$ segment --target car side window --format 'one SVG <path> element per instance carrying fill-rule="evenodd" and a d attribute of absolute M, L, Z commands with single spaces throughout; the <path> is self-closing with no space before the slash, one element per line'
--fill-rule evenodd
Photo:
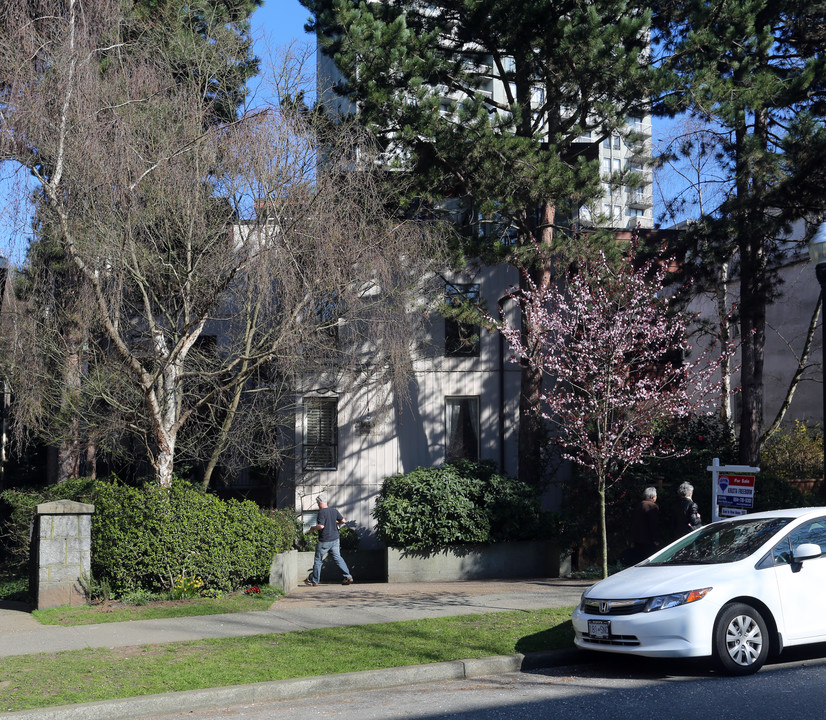
<path fill-rule="evenodd" d="M 792 563 L 794 549 L 805 543 L 811 543 L 819 545 L 822 551 L 826 553 L 826 518 L 818 518 L 797 528 L 775 545 L 771 551 L 771 565 L 778 566 Z"/>
<path fill-rule="evenodd" d="M 791 563 L 792 555 L 790 537 L 787 536 L 771 550 L 773 565 L 777 566 Z"/>
<path fill-rule="evenodd" d="M 826 550 L 826 518 L 819 518 L 808 523 L 798 528 L 792 532 L 790 537 L 792 549 L 804 543 L 812 543 L 820 546 L 822 550 Z"/>

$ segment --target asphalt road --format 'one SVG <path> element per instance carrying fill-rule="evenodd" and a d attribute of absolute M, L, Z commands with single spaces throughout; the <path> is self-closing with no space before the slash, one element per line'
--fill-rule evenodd
<path fill-rule="evenodd" d="M 303 718 L 378 720 L 414 719 L 487 720 L 523 719 L 550 720 L 697 720 L 701 718 L 720 720 L 818 719 L 826 715 L 826 645 L 805 651 L 785 654 L 784 661 L 767 665 L 758 675 L 742 678 L 721 677 L 702 663 L 594 656 L 592 661 L 581 665 L 403 687 L 387 690 L 347 693 L 247 707 L 181 712 L 157 717 L 153 720 L 295 720 Z"/>

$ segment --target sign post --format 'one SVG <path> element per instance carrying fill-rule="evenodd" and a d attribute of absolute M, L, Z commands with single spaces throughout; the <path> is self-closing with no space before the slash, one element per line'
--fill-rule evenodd
<path fill-rule="evenodd" d="M 718 458 L 714 458 L 712 466 L 708 466 L 707 470 L 712 472 L 712 521 L 717 521 L 724 517 L 729 517 L 746 513 L 753 507 L 754 499 L 755 475 L 760 472 L 760 468 L 740 465 L 721 466 Z"/>

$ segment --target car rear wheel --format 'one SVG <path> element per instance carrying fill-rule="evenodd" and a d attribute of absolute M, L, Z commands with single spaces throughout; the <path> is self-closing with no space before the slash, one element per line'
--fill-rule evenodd
<path fill-rule="evenodd" d="M 770 643 L 766 624 L 760 613 L 754 608 L 744 603 L 732 603 L 723 607 L 717 619 L 714 632 L 714 656 L 717 664 L 722 671 L 730 675 L 746 675 L 755 673 L 763 666 L 768 656 Z"/>

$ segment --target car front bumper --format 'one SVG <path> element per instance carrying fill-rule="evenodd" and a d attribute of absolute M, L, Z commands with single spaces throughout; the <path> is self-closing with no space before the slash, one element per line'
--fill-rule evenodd
<path fill-rule="evenodd" d="M 713 627 L 718 608 L 710 603 L 704 604 L 708 597 L 698 602 L 648 613 L 641 612 L 630 615 L 602 615 L 585 613 L 579 608 L 575 609 L 572 618 L 576 646 L 582 649 L 650 657 L 670 657 L 679 658 L 711 656 Z M 597 638 L 589 634 L 589 620 L 610 621 L 610 632 L 606 638 Z"/>

